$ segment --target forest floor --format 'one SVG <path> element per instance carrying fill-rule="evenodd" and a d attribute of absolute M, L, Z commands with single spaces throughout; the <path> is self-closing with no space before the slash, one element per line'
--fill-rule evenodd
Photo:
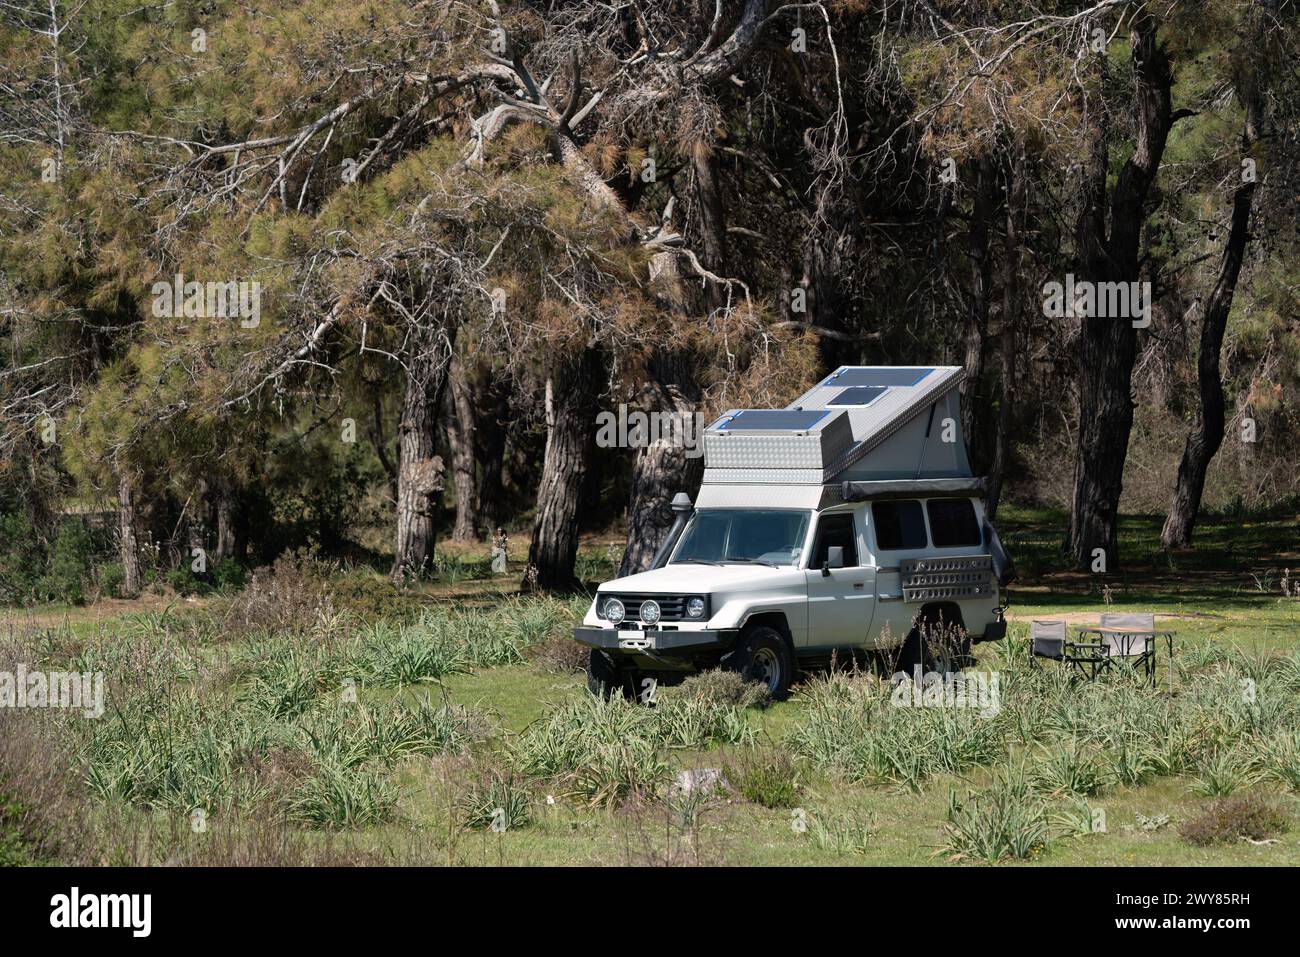
<path fill-rule="evenodd" d="M 392 623 L 300 597 L 286 583 L 273 609 L 237 595 L 190 599 L 154 595 L 81 607 L 0 610 L 0 650 L 50 670 L 104 670 L 109 676 L 109 712 L 99 721 L 66 714 L 20 715 L 0 743 L 0 863 L 97 862 L 568 864 L 956 864 L 1300 865 L 1300 598 L 1284 598 L 1278 585 L 1289 567 L 1300 577 L 1300 525 L 1294 516 L 1211 520 L 1200 526 L 1195 550 L 1170 556 L 1159 548 L 1159 518 L 1125 517 L 1121 533 L 1125 566 L 1104 595 L 1091 578 L 1055 568 L 1064 516 L 1044 510 L 1012 509 L 998 523 L 1023 579 L 1013 588 L 1008 639 L 975 647 L 975 670 L 1001 676 L 1000 711 L 892 707 L 890 687 L 872 675 L 807 675 L 789 701 L 748 708 L 718 683 L 663 689 L 658 707 L 590 699 L 567 633 L 590 600 L 517 597 L 517 572 L 497 578 L 461 577 L 487 554 L 486 546 L 448 548 L 466 562 L 457 573 L 421 589 L 417 617 Z M 1093 621 L 1107 605 L 1151 612 L 1177 632 L 1173 675 L 1162 644 L 1155 690 L 1118 675 L 1089 685 L 1031 665 L 1024 652 L 1030 617 Z M 1193 844 L 1211 806 L 1230 794 L 1248 797 L 1241 807 L 1218 805 L 1218 818 L 1263 819 L 1208 845 Z M 593 581 L 612 576 L 616 533 L 584 540 L 582 567 Z M 710 794 L 674 786 L 683 775 L 724 782 Z M 40 810 L 54 785 L 60 788 L 58 819 Z"/>

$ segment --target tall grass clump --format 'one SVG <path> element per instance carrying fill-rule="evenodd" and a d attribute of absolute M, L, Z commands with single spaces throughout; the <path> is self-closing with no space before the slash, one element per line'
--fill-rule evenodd
<path fill-rule="evenodd" d="M 790 750 L 819 766 L 829 769 L 850 782 L 896 786 L 918 792 L 927 778 L 938 773 L 954 773 L 998 759 L 1006 750 L 1006 724 L 999 714 L 985 715 L 975 709 L 899 707 L 891 703 L 889 685 L 867 675 L 838 672 L 808 681 L 803 694 L 807 704 L 806 718 L 789 733 Z"/>
<path fill-rule="evenodd" d="M 1054 835 L 1047 804 L 1033 788 L 1026 776 L 1016 769 L 1009 768 L 995 776 L 990 786 L 978 792 L 969 791 L 959 797 L 955 790 L 950 791 L 944 845 L 953 860 L 977 860 L 992 864 L 1005 859 L 1027 859 L 1037 855 L 1049 844 Z"/>

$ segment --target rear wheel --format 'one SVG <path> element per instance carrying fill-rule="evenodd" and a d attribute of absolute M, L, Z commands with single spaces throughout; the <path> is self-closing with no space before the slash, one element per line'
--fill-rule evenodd
<path fill-rule="evenodd" d="M 758 626 L 747 631 L 741 635 L 733 649 L 721 658 L 722 669 L 738 672 L 745 681 L 756 681 L 766 686 L 770 699 L 783 700 L 787 697 L 794 678 L 794 661 L 788 645 L 783 636 L 772 627 Z"/>

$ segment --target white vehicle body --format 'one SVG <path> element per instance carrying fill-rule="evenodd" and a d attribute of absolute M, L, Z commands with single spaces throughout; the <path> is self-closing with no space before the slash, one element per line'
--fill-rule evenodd
<path fill-rule="evenodd" d="M 693 509 L 688 500 L 673 504 L 682 513 L 653 569 L 602 584 L 575 638 L 637 669 L 660 672 L 708 667 L 750 628 L 762 624 L 783 634 L 796 661 L 823 660 L 842 650 L 885 651 L 902 645 L 918 617 L 960 624 L 974 640 L 1001 638 L 1004 630 L 997 587 L 1010 565 L 983 510 L 983 479 L 972 477 L 958 410 L 961 368 L 843 367 L 783 411 L 732 410 L 705 431 L 705 477 Z"/>

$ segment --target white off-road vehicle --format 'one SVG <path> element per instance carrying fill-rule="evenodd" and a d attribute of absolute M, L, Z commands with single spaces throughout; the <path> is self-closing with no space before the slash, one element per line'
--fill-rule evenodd
<path fill-rule="evenodd" d="M 972 641 L 1000 640 L 1006 628 L 999 590 L 1011 579 L 1011 566 L 983 507 L 984 479 L 972 476 L 959 413 L 960 368 L 842 367 L 784 410 L 731 410 L 704 431 L 705 472 L 696 502 L 679 493 L 672 505 L 678 517 L 649 571 L 603 583 L 574 638 L 591 648 L 587 676 L 592 693 L 639 695 L 653 682 L 672 683 L 697 670 L 721 666 L 766 684 L 775 699 L 786 695 L 798 669 L 872 654 L 907 672 L 924 658 L 922 634 L 930 624 L 961 628 Z"/>

